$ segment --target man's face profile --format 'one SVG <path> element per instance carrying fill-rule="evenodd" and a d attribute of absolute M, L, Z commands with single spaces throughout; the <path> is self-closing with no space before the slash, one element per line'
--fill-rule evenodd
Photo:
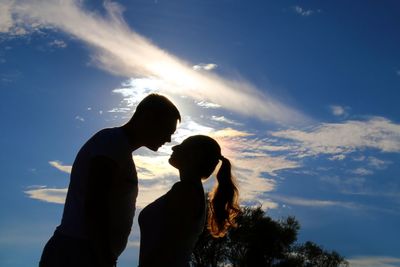
<path fill-rule="evenodd" d="M 160 119 L 155 122 L 152 123 L 151 131 L 148 134 L 146 147 L 147 147 L 151 150 L 156 151 L 163 145 L 166 143 L 171 142 L 171 137 L 174 133 L 176 130 L 177 120 L 175 119 L 169 119 L 163 118 L 165 119 Z"/>

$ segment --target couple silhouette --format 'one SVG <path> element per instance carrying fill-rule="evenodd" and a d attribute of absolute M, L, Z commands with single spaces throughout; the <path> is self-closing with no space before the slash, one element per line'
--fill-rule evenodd
<path fill-rule="evenodd" d="M 115 267 L 119 256 L 126 247 L 135 213 L 135 205 L 138 192 L 138 180 L 132 152 L 141 147 L 156 151 L 164 144 L 171 141 L 171 135 L 175 132 L 177 123 L 181 121 L 180 113 L 174 104 L 164 96 L 156 94 L 150 94 L 139 103 L 131 119 L 123 126 L 101 130 L 89 139 L 79 151 L 73 164 L 68 191 L 61 222 L 44 248 L 39 265 L 41 267 Z M 233 224 L 239 210 L 238 201 L 238 191 L 233 180 L 230 161 L 222 155 L 220 146 L 214 139 L 203 135 L 196 135 L 187 138 L 180 144 L 173 147 L 169 163 L 179 171 L 180 181 L 174 184 L 167 193 L 145 207 L 140 213 L 138 219 L 141 233 L 140 242 L 139 267 L 189 267 L 190 256 L 196 242 L 206 223 L 212 236 L 221 238 Z M 201 181 L 207 179 L 215 170 L 220 161 L 221 165 L 216 175 L 217 183 L 207 199 Z"/>

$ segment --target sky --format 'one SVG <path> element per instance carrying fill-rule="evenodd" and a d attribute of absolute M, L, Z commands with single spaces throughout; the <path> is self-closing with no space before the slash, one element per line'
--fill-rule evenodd
<path fill-rule="evenodd" d="M 178 179 L 178 173 L 167 162 L 172 146 L 195 134 L 208 134 L 219 141 L 224 155 L 232 161 L 240 192 L 241 205 L 262 206 L 274 220 L 294 215 L 301 224 L 298 242 L 314 241 L 326 249 L 339 251 L 354 267 L 377 266 L 400 267 L 400 180 L 400 106 L 400 34 L 400 3 L 396 1 L 328 1 L 150 0 L 97 1 L 93 0 L 0 0 L 0 110 L 3 115 L 0 137 L 0 167 L 2 171 L 0 212 L 0 266 L 36 266 L 43 247 L 60 221 L 72 164 L 76 154 L 85 141 L 100 129 L 124 124 L 134 112 L 136 104 L 149 93 L 155 92 L 168 96 L 179 108 L 183 119 L 171 141 L 156 153 L 142 148 L 134 152 L 133 157 L 138 170 L 140 188 L 134 225 L 127 248 L 119 260 L 119 266 L 137 266 L 139 231 L 137 216 L 143 207 L 167 191 Z M 215 181 L 212 176 L 203 186 L 210 189 Z"/>

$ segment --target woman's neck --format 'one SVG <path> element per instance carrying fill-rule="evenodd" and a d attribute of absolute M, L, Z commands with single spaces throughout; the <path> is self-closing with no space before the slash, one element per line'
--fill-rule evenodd
<path fill-rule="evenodd" d="M 196 183 L 200 183 L 201 185 L 201 177 L 199 175 L 189 171 L 180 171 L 180 180 L 185 182 Z"/>

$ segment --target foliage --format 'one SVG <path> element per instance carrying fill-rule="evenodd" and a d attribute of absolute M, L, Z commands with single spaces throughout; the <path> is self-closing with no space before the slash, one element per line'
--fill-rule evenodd
<path fill-rule="evenodd" d="M 276 221 L 267 216 L 261 207 L 244 207 L 237 219 L 237 227 L 230 229 L 227 235 L 222 238 L 213 238 L 208 232 L 206 226 L 200 237 L 192 254 L 192 266 L 201 267 L 214 267 L 221 266 L 244 267 L 259 267 L 263 266 L 280 267 L 290 267 L 294 266 L 305 267 L 329 267 L 348 266 L 344 258 L 334 251 L 330 252 L 323 249 L 315 243 L 309 241 L 303 244 L 296 243 L 298 232 L 300 228 L 299 222 L 293 217 L 288 217 L 285 219 Z"/>

